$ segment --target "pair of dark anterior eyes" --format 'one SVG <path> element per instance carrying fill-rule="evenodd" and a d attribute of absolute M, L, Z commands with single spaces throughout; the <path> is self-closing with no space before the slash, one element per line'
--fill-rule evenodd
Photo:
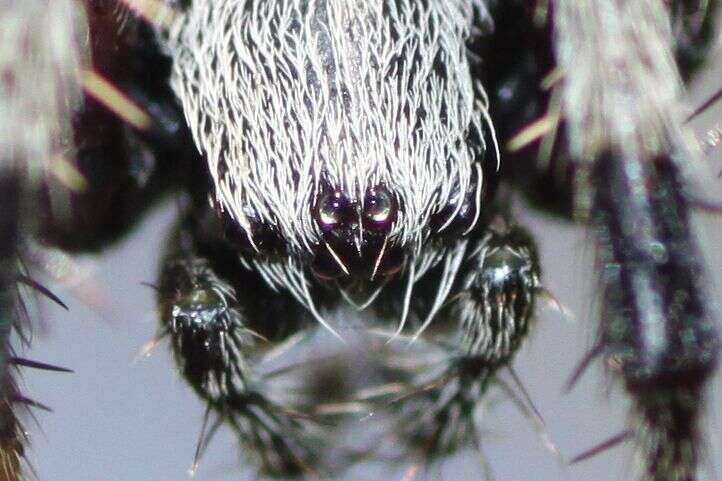
<path fill-rule="evenodd" d="M 349 200 L 342 191 L 337 189 L 325 193 L 319 199 L 314 210 L 314 217 L 320 229 L 325 233 L 330 233 L 359 222 L 359 214 L 356 203 Z M 397 218 L 398 212 L 398 203 L 384 186 L 369 188 L 365 196 L 362 210 L 360 214 L 360 221 L 365 229 L 380 232 L 388 232 Z"/>
<path fill-rule="evenodd" d="M 452 202 L 444 208 L 432 215 L 430 219 L 430 226 L 433 231 L 445 237 L 455 238 L 468 232 L 478 218 L 478 209 L 477 186 L 474 181 L 462 196 L 461 192 L 451 196 Z M 348 229 L 348 226 L 358 224 L 359 215 L 356 203 L 349 201 L 342 191 L 337 189 L 328 191 L 319 198 L 314 210 L 315 221 L 323 233 L 339 233 Z M 383 234 L 388 233 L 398 217 L 399 206 L 396 198 L 383 186 L 376 186 L 368 190 L 364 198 L 363 209 L 360 215 L 364 229 Z"/>
<path fill-rule="evenodd" d="M 362 250 L 361 254 L 370 266 L 385 264 L 376 255 L 382 248 L 384 239 L 399 218 L 400 207 L 398 201 L 384 185 L 367 189 L 362 205 L 350 199 L 339 189 L 326 189 L 319 197 L 312 209 L 314 219 L 329 245 L 342 260 L 352 258 L 350 252 L 358 248 Z M 472 184 L 468 190 L 451 196 L 451 202 L 445 207 L 432 215 L 429 220 L 429 228 L 443 239 L 456 239 L 470 230 L 478 216 L 476 184 Z M 286 252 L 286 243 L 275 227 L 258 222 L 251 222 L 247 231 L 227 215 L 221 214 L 226 239 L 238 248 L 249 254 L 267 256 L 283 256 Z M 360 223 L 367 234 L 363 236 L 363 246 L 354 247 L 353 240 L 358 233 Z M 394 257 L 404 257 L 396 252 L 404 247 L 392 245 L 386 252 L 385 256 Z M 327 255 L 327 250 L 321 249 L 323 255 Z"/>
<path fill-rule="evenodd" d="M 349 200 L 341 190 L 327 190 L 318 200 L 313 210 L 315 220 L 321 230 L 325 234 L 333 234 L 345 237 L 352 235 L 357 230 L 359 219 L 365 229 L 379 233 L 387 233 L 397 218 L 398 210 L 398 203 L 384 186 L 369 188 L 365 196 L 362 213 L 357 211 L 357 203 Z M 226 239 L 250 253 L 255 250 L 262 254 L 267 253 L 283 254 L 283 241 L 274 228 L 258 223 L 251 223 L 250 230 L 248 234 L 238 223 L 227 216 L 221 214 Z M 252 246 L 249 237 L 253 238 Z"/>
<path fill-rule="evenodd" d="M 403 265 L 404 257 L 403 247 L 388 238 L 394 223 L 398 220 L 399 208 L 397 200 L 384 185 L 378 185 L 367 190 L 362 201 L 349 199 L 339 188 L 326 188 L 318 198 L 313 209 L 314 219 L 322 233 L 322 241 L 315 250 L 311 264 L 311 271 L 321 280 L 364 279 L 385 278 L 399 271 Z"/>

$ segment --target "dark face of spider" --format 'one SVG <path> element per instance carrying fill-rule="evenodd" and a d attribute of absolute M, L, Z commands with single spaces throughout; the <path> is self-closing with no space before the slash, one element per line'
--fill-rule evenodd
<path fill-rule="evenodd" d="M 313 216 L 322 234 L 321 242 L 316 247 L 311 269 L 316 276 L 323 280 L 340 280 L 344 278 L 359 280 L 373 280 L 393 275 L 401 269 L 404 259 L 404 254 L 401 248 L 389 235 L 399 216 L 399 203 L 395 196 L 382 184 L 368 189 L 362 199 L 352 198 L 338 188 L 328 187 L 322 192 L 313 208 Z"/>

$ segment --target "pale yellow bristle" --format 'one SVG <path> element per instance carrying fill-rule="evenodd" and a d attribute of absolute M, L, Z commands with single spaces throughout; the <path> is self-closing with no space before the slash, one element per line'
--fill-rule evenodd
<path fill-rule="evenodd" d="M 563 79 L 564 74 L 561 68 L 555 67 L 543 78 L 540 85 L 543 90 L 547 91 L 554 87 L 557 83 Z"/>
<path fill-rule="evenodd" d="M 542 137 L 555 128 L 560 119 L 560 115 L 556 113 L 549 113 L 528 125 L 512 138 L 507 144 L 507 149 L 512 152 L 515 152 L 527 146 L 536 140 Z"/>
<path fill-rule="evenodd" d="M 108 108 L 122 119 L 137 129 L 142 130 L 148 130 L 152 125 L 152 119 L 144 110 L 139 107 L 121 91 L 96 72 L 91 70 L 85 70 L 82 75 L 82 82 L 84 90 Z"/>
<path fill-rule="evenodd" d="M 84 175 L 80 172 L 75 164 L 69 159 L 59 155 L 53 157 L 50 163 L 49 168 L 50 173 L 66 187 L 73 192 L 82 192 L 88 189 L 88 184 Z"/>
<path fill-rule="evenodd" d="M 126 4 L 128 8 L 147 21 L 154 24 L 159 27 L 166 28 L 173 22 L 177 13 L 175 10 L 159 0 L 121 0 Z"/>

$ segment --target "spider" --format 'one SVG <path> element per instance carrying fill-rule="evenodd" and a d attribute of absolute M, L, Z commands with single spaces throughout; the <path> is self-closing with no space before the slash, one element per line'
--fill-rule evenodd
<path fill-rule="evenodd" d="M 704 300 L 701 261 L 688 226 L 688 210 L 697 200 L 682 187 L 688 160 L 673 81 L 660 83 L 653 96 L 635 84 L 676 75 L 673 53 L 683 75 L 689 76 L 704 60 L 715 8 L 705 3 L 556 3 L 414 2 L 352 3 L 341 9 L 337 2 L 131 2 L 140 20 L 114 2 L 87 3 L 94 71 L 84 71 L 85 104 L 73 114 L 73 149 L 61 134 L 59 147 L 75 152 L 76 162 L 54 161 L 34 203 L 40 213 L 37 226 L 25 221 L 23 233 L 71 251 L 102 248 L 129 229 L 154 199 L 171 188 L 181 192 L 179 220 L 169 241 L 156 290 L 161 321 L 157 341 L 169 340 L 181 374 L 206 405 L 193 469 L 219 425 L 230 427 L 248 461 L 261 475 L 341 479 L 362 461 L 391 463 L 408 480 L 419 468 L 482 441 L 473 421 L 491 386 L 506 392 L 537 425 L 542 423 L 511 370 L 503 377 L 531 325 L 534 304 L 550 296 L 543 286 L 535 241 L 511 214 L 510 191 L 517 186 L 538 206 L 561 216 L 587 219 L 598 237 L 603 309 L 598 338 L 587 359 L 605 356 L 632 396 L 632 423 L 617 439 L 632 438 L 641 450 L 640 472 L 650 480 L 694 479 L 700 456 L 697 423 L 705 381 L 714 368 L 718 345 L 713 313 Z M 617 27 L 626 41 L 642 36 L 638 49 L 607 50 L 584 36 L 606 35 Z M 370 442 L 343 435 L 358 426 L 359 416 L 379 418 L 383 434 Z M 596 57 L 618 60 L 631 74 L 610 75 Z M 675 42 L 663 49 L 668 17 L 676 31 Z M 290 361 L 301 354 L 312 358 L 274 367 L 273 360 Z M 140 6 L 151 5 L 172 16 L 154 16 Z M 633 91 L 640 109 L 621 106 Z M 505 146 L 504 162 L 494 162 L 497 145 Z M 23 275 L 22 281 L 52 297 L 43 287 Z M 597 110 L 583 96 L 594 94 L 603 108 Z M 612 86 L 584 77 L 601 74 Z M 596 15 L 608 22 L 603 29 L 590 19 Z M 323 346 L 331 349 L 329 356 L 316 356 Z M 582 55 L 571 61 L 578 41 Z"/>

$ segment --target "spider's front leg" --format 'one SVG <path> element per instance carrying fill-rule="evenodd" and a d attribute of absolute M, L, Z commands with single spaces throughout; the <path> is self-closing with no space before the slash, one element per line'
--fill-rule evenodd
<path fill-rule="evenodd" d="M 688 186 L 696 161 L 685 131 L 682 80 L 690 77 L 709 53 L 717 2 L 694 2 L 554 0 L 543 22 L 535 21 L 533 8 L 521 2 L 509 9 L 496 33 L 501 43 L 510 42 L 529 54 L 521 59 L 503 57 L 497 78 L 491 78 L 492 103 L 503 116 L 501 137 L 511 137 L 507 147 L 519 158 L 507 164 L 520 167 L 513 178 L 553 211 L 589 222 L 597 235 L 603 302 L 598 343 L 574 375 L 574 381 L 595 355 L 603 355 L 615 365 L 633 402 L 630 430 L 613 439 L 634 438 L 645 481 L 694 481 L 700 454 L 700 423 L 705 387 L 715 367 L 719 342 L 713 312 L 708 302 L 703 262 L 689 217 L 693 205 Z M 509 91 L 536 99 L 521 116 L 516 115 L 518 95 L 508 95 Z M 592 454 L 614 443 L 605 443 L 586 454 Z M 514 33 L 520 30 L 525 33 L 518 41 Z"/>
<path fill-rule="evenodd" d="M 716 366 L 720 346 L 715 315 L 709 302 L 705 268 L 690 219 L 693 203 L 689 186 L 697 153 L 689 146 L 684 124 L 686 115 L 680 105 L 681 85 L 679 68 L 685 66 L 684 58 L 675 58 L 675 54 L 686 54 L 670 31 L 677 13 L 661 2 L 639 0 L 626 4 L 558 1 L 554 16 L 559 64 L 567 73 L 562 92 L 572 155 L 589 168 L 590 178 L 585 187 L 592 200 L 591 221 L 597 234 L 603 299 L 598 351 L 615 360 L 626 388 L 632 398 L 633 414 L 630 428 L 637 445 L 643 479 L 651 481 L 691 481 L 697 479 L 701 453 L 700 418 L 703 412 L 706 386 Z M 572 68 L 571 44 L 587 62 Z M 712 15 L 715 9 L 700 4 L 691 8 L 701 16 Z M 582 92 L 585 99 L 601 99 L 579 106 Z M 707 44 L 702 37 L 698 40 L 702 48 Z"/>
<path fill-rule="evenodd" d="M 87 41 L 85 57 L 90 60 L 79 66 L 84 95 L 82 103 L 69 120 L 72 128 L 72 138 L 64 139 L 63 150 L 47 162 L 49 168 L 40 188 L 38 235 L 42 242 L 71 251 L 100 250 L 127 233 L 157 198 L 182 182 L 190 167 L 197 158 L 179 108 L 167 82 L 171 62 L 160 50 L 150 25 L 132 15 L 122 3 L 87 0 L 76 7 L 84 13 Z"/>
<path fill-rule="evenodd" d="M 681 481 L 694 480 L 700 455 L 700 421 L 706 385 L 716 366 L 719 347 L 719 340 L 715 321 L 705 299 L 707 294 L 700 254 L 691 233 L 689 200 L 685 197 L 678 167 L 673 160 L 665 156 L 650 161 L 619 155 L 610 155 L 597 163 L 594 220 L 598 230 L 604 295 L 600 340 L 606 353 L 617 360 L 627 390 L 633 396 L 636 419 L 631 426 L 645 461 L 645 479 Z"/>

